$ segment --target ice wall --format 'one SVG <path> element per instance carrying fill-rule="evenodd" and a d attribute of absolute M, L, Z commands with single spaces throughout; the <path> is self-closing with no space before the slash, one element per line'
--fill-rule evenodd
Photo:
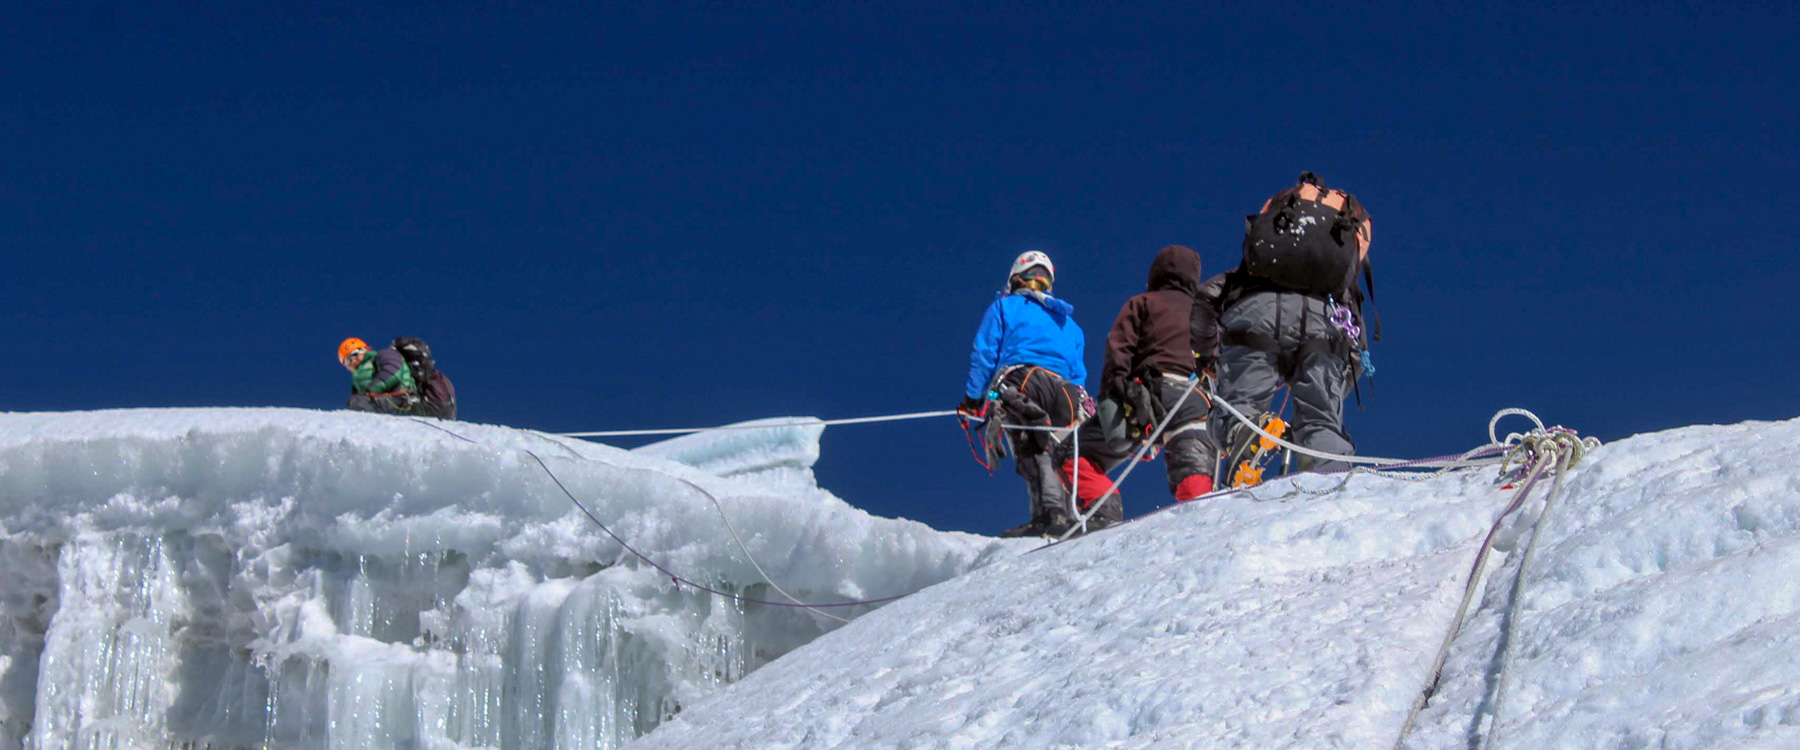
<path fill-rule="evenodd" d="M 817 496 L 818 488 L 810 467 L 818 460 L 824 424 L 819 419 L 786 417 L 746 422 L 715 432 L 682 436 L 638 448 L 634 452 L 642 455 L 662 458 L 695 467 L 720 476 L 750 480 L 768 486 L 783 487 L 802 497 Z M 750 429 L 759 425 L 779 426 L 767 429 Z"/>
<path fill-rule="evenodd" d="M 281 409 L 0 414 L 0 672 L 0 748 L 614 748 L 759 667 L 837 626 L 806 610 L 750 604 L 680 586 L 629 554 L 578 512 L 526 451 L 535 451 L 578 498 L 631 545 L 684 576 L 756 598 L 778 599 L 726 532 L 726 518 L 771 578 L 803 601 L 833 602 L 904 594 L 960 574 L 991 548 L 991 541 L 870 516 L 817 489 L 809 472 L 822 426 L 811 424 L 683 439 L 635 453 L 511 429 L 421 420 Z M 854 618 L 866 608 L 830 611 Z"/>

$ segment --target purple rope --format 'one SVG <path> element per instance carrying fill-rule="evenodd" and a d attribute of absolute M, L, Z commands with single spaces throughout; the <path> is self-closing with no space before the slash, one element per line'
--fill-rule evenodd
<path fill-rule="evenodd" d="M 1381 464 L 1368 467 L 1377 470 L 1415 467 L 1427 464 L 1438 463 L 1453 460 L 1473 460 L 1505 452 L 1510 446 L 1489 446 L 1470 454 L 1451 454 L 1388 464 Z"/>
<path fill-rule="evenodd" d="M 542 458 L 530 449 L 521 450 L 534 459 L 543 470 L 577 508 L 605 533 L 633 555 L 671 579 L 678 589 L 684 583 L 695 589 L 742 602 L 789 608 L 812 609 L 846 607 L 879 604 L 899 600 L 907 595 L 829 604 L 820 604 L 785 602 L 748 597 L 717 589 L 681 576 L 637 550 L 615 533 L 582 503 L 572 493 L 549 468 Z M 480 445 L 475 441 L 434 423 L 420 419 L 416 420 L 468 443 Z"/>
<path fill-rule="evenodd" d="M 1533 471 L 1525 478 L 1512 499 L 1496 518 L 1483 540 L 1482 545 L 1465 581 L 1465 590 L 1458 614 L 1434 662 L 1427 684 L 1415 702 L 1414 713 L 1408 720 L 1408 728 L 1420 710 L 1435 693 L 1441 678 L 1449 644 L 1459 631 L 1475 589 L 1495 541 L 1506 519 L 1520 508 L 1528 495 L 1543 475 L 1544 466 L 1537 466 L 1534 461 Z"/>
<path fill-rule="evenodd" d="M 1451 460 L 1472 460 L 1502 453 L 1510 449 L 1510 446 L 1487 446 L 1471 454 L 1452 454 L 1368 467 L 1375 470 L 1383 470 L 1393 468 L 1405 468 Z M 1147 513 L 1121 522 L 1109 528 L 1113 528 L 1135 522 L 1154 515 L 1180 508 L 1201 505 L 1205 501 L 1214 500 L 1250 491 L 1256 486 L 1246 486 L 1223 489 L 1186 501 L 1158 507 Z M 1067 539 L 1055 540 L 1028 551 L 1027 554 L 1036 552 L 1081 538 L 1078 536 Z M 1310 472 L 1323 476 L 1346 473 L 1355 469 L 1344 469 L 1327 472 Z"/>

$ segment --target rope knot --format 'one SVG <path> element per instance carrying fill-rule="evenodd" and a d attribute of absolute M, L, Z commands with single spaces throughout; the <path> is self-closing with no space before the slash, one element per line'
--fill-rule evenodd
<path fill-rule="evenodd" d="M 1506 488 L 1510 488 L 1526 477 L 1542 471 L 1554 472 L 1574 465 L 1582 460 L 1587 452 L 1600 446 L 1601 442 L 1595 437 L 1581 437 L 1575 430 L 1560 426 L 1544 427 L 1540 424 L 1539 428 L 1524 434 L 1514 433 L 1509 435 L 1504 444 L 1511 446 L 1502 461 L 1500 481 Z"/>

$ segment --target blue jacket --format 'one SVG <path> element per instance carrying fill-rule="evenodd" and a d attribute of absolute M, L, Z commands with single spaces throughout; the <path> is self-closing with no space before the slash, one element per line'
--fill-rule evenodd
<path fill-rule="evenodd" d="M 965 396 L 976 399 L 984 398 L 995 374 L 1001 369 L 1014 365 L 1035 365 L 1051 371 L 1078 385 L 1084 385 L 1087 375 L 1084 360 L 1084 334 L 1072 317 L 1073 307 L 1068 302 L 1043 294 L 1044 303 L 1024 294 L 1001 294 L 988 308 L 974 338 Z"/>

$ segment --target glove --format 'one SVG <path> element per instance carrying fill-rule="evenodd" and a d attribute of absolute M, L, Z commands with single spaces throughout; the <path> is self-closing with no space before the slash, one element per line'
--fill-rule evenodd
<path fill-rule="evenodd" d="M 980 417 L 984 415 L 985 411 L 985 401 L 978 399 L 965 397 L 961 402 L 957 408 L 957 413 L 970 417 Z"/>

